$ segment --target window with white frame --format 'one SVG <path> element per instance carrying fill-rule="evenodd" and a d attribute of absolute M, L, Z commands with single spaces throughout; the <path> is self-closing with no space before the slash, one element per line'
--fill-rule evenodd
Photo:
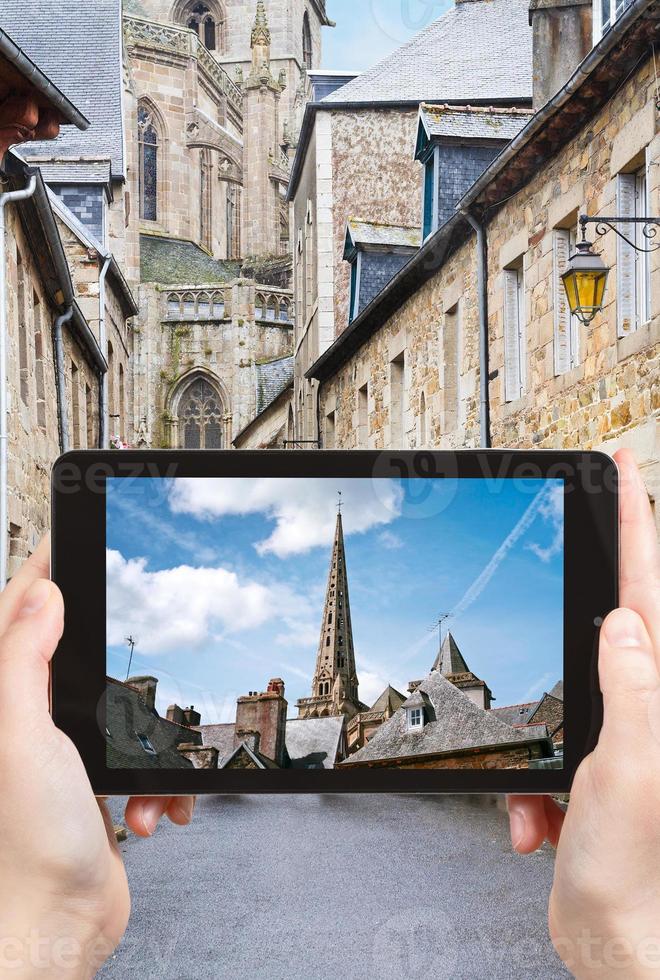
<path fill-rule="evenodd" d="M 526 371 L 526 327 L 523 260 L 521 257 L 515 265 L 504 270 L 504 323 L 505 401 L 510 402 L 521 397 L 525 389 Z"/>
<path fill-rule="evenodd" d="M 643 234 L 642 224 L 624 223 L 617 226 L 626 239 L 617 238 L 617 335 L 622 338 L 637 330 L 650 319 L 650 265 L 648 252 L 637 250 L 648 248 L 648 242 Z M 617 178 L 617 216 L 641 218 L 649 215 L 647 165 L 635 172 L 619 174 Z"/>
<path fill-rule="evenodd" d="M 593 35 L 594 43 L 597 43 L 602 37 L 614 24 L 631 4 L 634 0 L 593 0 Z"/>
<path fill-rule="evenodd" d="M 407 709 L 407 725 L 409 730 L 421 730 L 424 726 L 424 711 L 422 707 L 415 707 Z"/>
<path fill-rule="evenodd" d="M 579 319 L 571 313 L 564 284 L 561 277 L 568 267 L 569 260 L 576 250 L 577 232 L 576 227 L 570 228 L 555 228 L 553 234 L 553 296 L 554 318 L 554 371 L 557 376 L 562 375 L 578 365 L 580 360 L 579 339 Z"/>

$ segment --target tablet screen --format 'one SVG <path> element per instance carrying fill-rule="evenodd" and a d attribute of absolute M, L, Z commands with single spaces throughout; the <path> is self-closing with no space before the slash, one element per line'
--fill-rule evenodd
<path fill-rule="evenodd" d="M 133 480 L 109 478 L 106 495 L 106 764 L 110 769 L 555 769 L 563 766 L 564 565 L 564 482 L 544 479 L 144 478 Z"/>

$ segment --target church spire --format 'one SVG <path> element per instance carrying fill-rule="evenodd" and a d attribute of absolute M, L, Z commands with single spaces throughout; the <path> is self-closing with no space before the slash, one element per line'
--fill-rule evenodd
<path fill-rule="evenodd" d="M 340 497 L 327 587 L 315 670 L 310 698 L 301 699 L 298 704 L 300 718 L 343 714 L 350 718 L 359 711 L 358 684 L 353 639 Z"/>

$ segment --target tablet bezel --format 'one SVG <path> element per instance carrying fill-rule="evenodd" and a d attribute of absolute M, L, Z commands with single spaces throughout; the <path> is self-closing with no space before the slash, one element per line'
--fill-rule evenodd
<path fill-rule="evenodd" d="M 51 704 L 54 721 L 77 745 L 96 795 L 160 795 L 266 793 L 568 793 L 579 762 L 595 746 L 602 721 L 602 704 L 597 675 L 598 626 L 618 601 L 618 474 L 615 462 L 603 453 L 485 450 L 453 452 L 332 451 L 75 451 L 64 455 L 54 464 L 52 478 L 52 577 L 65 595 L 65 629 L 51 668 Z M 275 770 L 124 770 L 106 768 L 106 732 L 101 720 L 106 671 L 105 479 L 110 478 L 174 477 L 305 477 L 350 478 L 395 477 L 455 479 L 565 479 L 564 638 L 564 768 L 560 770 L 389 769 Z"/>

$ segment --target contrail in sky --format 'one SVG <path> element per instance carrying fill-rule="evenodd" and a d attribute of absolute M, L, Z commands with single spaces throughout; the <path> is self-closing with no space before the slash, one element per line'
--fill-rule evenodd
<path fill-rule="evenodd" d="M 478 599 L 508 554 L 533 523 L 543 505 L 553 490 L 545 486 L 536 496 L 519 521 L 499 547 L 483 570 L 467 590 L 462 598 L 450 614 L 452 619 L 458 618 Z M 404 654 L 399 660 L 399 664 L 404 663 L 411 659 L 423 648 L 430 643 L 432 638 L 429 633 L 422 636 L 406 650 Z"/>
<path fill-rule="evenodd" d="M 538 493 L 520 520 L 494 554 L 489 562 L 477 578 L 468 589 L 451 614 L 454 619 L 462 615 L 480 596 L 510 551 L 530 527 L 550 492 L 547 487 Z"/>

